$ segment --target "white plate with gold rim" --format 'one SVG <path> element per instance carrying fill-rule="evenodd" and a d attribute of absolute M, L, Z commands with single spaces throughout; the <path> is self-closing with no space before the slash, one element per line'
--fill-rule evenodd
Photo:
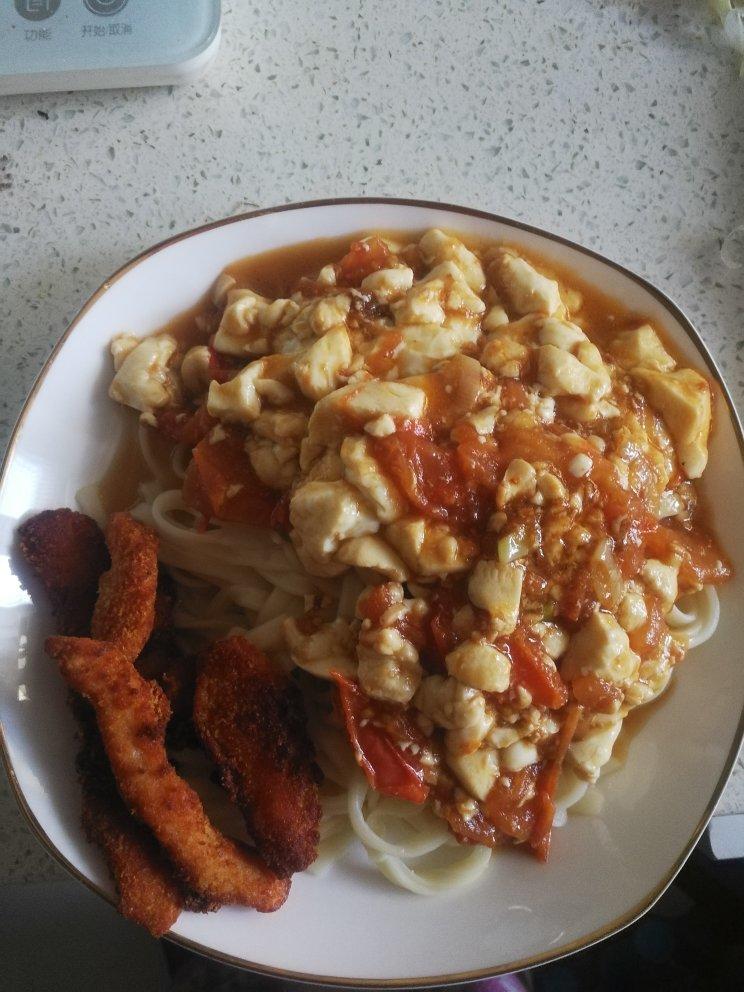
<path fill-rule="evenodd" d="M 97 291 L 68 329 L 35 385 L 11 441 L 0 484 L 1 567 L 0 596 L 0 712 L 3 756 L 19 803 L 40 840 L 75 876 L 110 900 L 114 892 L 99 852 L 86 842 L 79 820 L 80 798 L 74 770 L 74 724 L 65 704 L 65 686 L 41 649 L 50 617 L 32 606 L 12 570 L 12 547 L 17 523 L 34 510 L 74 503 L 76 489 L 102 476 L 118 443 L 122 413 L 106 396 L 111 373 L 107 345 L 112 335 L 124 331 L 150 333 L 198 300 L 224 266 L 247 255 L 319 237 L 333 237 L 371 229 L 419 231 L 437 225 L 474 238 L 502 239 L 578 276 L 660 327 L 685 363 L 709 376 L 715 395 L 715 429 L 703 486 L 718 537 L 735 567 L 734 579 L 721 590 L 721 621 L 715 637 L 686 657 L 671 689 L 633 737 L 625 765 L 601 786 L 606 801 L 599 817 L 574 816 L 556 833 L 548 866 L 512 850 L 496 854 L 485 876 L 470 889 L 428 899 L 394 888 L 369 865 L 362 850 L 352 850 L 323 877 L 296 876 L 288 903 L 273 916 L 231 907 L 209 915 L 182 913 L 170 937 L 211 957 L 271 974 L 333 984 L 426 985 L 491 975 L 544 962 L 609 935 L 647 911 L 674 877 L 702 832 L 730 773 L 743 735 L 744 671 L 736 605 L 744 596 L 744 535 L 735 494 L 744 491 L 743 433 L 719 373 L 692 325 L 672 302 L 646 281 L 595 253 L 537 229 L 477 211 L 422 202 L 385 200 L 337 200 L 281 207 L 217 222 L 165 241 L 125 266 Z"/>

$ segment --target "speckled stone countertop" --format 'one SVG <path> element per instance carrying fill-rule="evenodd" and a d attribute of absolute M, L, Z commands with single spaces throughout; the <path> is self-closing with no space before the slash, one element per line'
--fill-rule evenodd
<path fill-rule="evenodd" d="M 203 81 L 185 87 L 0 98 L 0 440 L 4 444 L 26 394 L 52 346 L 85 299 L 113 270 L 142 249 L 174 232 L 256 206 L 333 196 L 390 195 L 455 202 L 509 215 L 580 241 L 637 270 L 663 288 L 690 315 L 718 360 L 740 409 L 744 411 L 744 269 L 726 270 L 718 254 L 722 238 L 744 218 L 744 82 L 737 79 L 733 55 L 722 46 L 702 0 L 502 2 L 483 0 L 327 0 L 322 6 L 297 0 L 225 1 L 222 50 Z M 0 794 L 0 881 L 31 881 L 61 873 L 28 832 L 3 782 Z M 744 768 L 740 763 L 718 812 L 744 811 Z"/>

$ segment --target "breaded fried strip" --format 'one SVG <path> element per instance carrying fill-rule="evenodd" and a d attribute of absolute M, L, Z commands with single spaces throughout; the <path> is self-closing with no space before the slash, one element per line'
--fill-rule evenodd
<path fill-rule="evenodd" d="M 180 887 L 173 877 L 173 871 L 147 829 L 133 819 L 118 797 L 111 796 L 106 799 L 84 790 L 83 794 L 82 821 L 89 840 L 99 846 L 103 852 L 117 888 L 119 910 L 123 916 L 144 927 L 155 937 L 160 937 L 171 928 L 179 916 L 183 903 L 183 895 Z"/>
<path fill-rule="evenodd" d="M 98 596 L 91 623 L 91 634 L 94 639 L 109 642 L 117 646 L 126 659 L 132 662 L 139 656 L 153 629 L 158 572 L 157 553 L 158 540 L 154 532 L 127 513 L 115 513 L 106 528 L 106 539 L 111 559 L 111 569 L 100 578 Z"/>
<path fill-rule="evenodd" d="M 71 686 L 92 704 L 103 743 L 121 796 L 137 817 L 149 827 L 190 888 L 209 901 L 247 905 L 266 912 L 278 909 L 288 896 L 289 882 L 278 879 L 261 861 L 215 830 L 208 820 L 198 796 L 170 765 L 163 742 L 169 711 L 168 701 L 158 684 L 144 680 L 116 646 L 82 638 L 52 637 L 47 640 L 46 651 L 59 662 L 61 672 Z"/>
<path fill-rule="evenodd" d="M 309 867 L 317 855 L 321 810 L 317 786 L 318 772 L 313 762 L 314 750 L 306 730 L 306 720 L 301 694 L 285 675 L 276 670 L 265 655 L 243 637 L 234 636 L 211 645 L 201 660 L 194 700 L 194 721 L 199 736 L 220 771 L 223 786 L 245 816 L 247 828 L 264 860 L 282 878 Z"/>
<path fill-rule="evenodd" d="M 148 830 L 131 816 L 119 795 L 96 725 L 94 712 L 86 701 L 75 695 L 70 702 L 80 729 L 81 747 L 76 763 L 82 790 L 82 823 L 89 840 L 101 848 L 116 886 L 119 911 L 127 918 L 143 926 L 154 936 L 159 937 L 173 926 L 186 901 L 186 894 L 176 879 L 172 867 Z"/>
<path fill-rule="evenodd" d="M 42 585 L 49 598 L 59 630 L 66 634 L 79 634 L 87 632 L 95 604 L 99 578 L 109 564 L 109 557 L 102 531 L 94 521 L 85 515 L 66 508 L 44 511 L 25 521 L 18 529 L 19 547 L 23 558 Z"/>

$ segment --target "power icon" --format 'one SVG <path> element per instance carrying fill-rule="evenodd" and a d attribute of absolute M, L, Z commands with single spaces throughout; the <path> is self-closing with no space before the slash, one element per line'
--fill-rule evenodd
<path fill-rule="evenodd" d="M 129 0 L 84 0 L 85 5 L 91 13 L 100 16 L 112 16 L 119 13 L 126 5 Z"/>

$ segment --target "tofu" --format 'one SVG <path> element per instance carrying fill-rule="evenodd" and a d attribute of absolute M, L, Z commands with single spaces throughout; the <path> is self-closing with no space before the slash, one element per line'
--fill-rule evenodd
<path fill-rule="evenodd" d="M 316 336 L 321 337 L 333 329 L 346 326 L 346 318 L 350 310 L 351 304 L 350 298 L 347 294 L 343 293 L 333 296 L 323 297 L 313 304 L 310 309 L 309 322 L 311 329 Z"/>
<path fill-rule="evenodd" d="M 637 368 L 632 373 L 634 380 L 638 383 L 651 405 L 662 417 L 674 441 L 681 466 L 689 479 L 700 478 L 705 468 L 708 456 L 708 440 L 711 423 L 711 392 L 707 381 L 698 373 L 689 369 L 680 369 L 668 372 Z"/>
<path fill-rule="evenodd" d="M 287 299 L 270 301 L 249 289 L 232 289 L 227 292 L 227 304 L 213 342 L 215 350 L 221 353 L 239 357 L 264 355 L 271 351 L 270 336 L 277 328 L 286 326 L 298 313 L 299 307 L 294 301 Z"/>
<path fill-rule="evenodd" d="M 538 760 L 538 752 L 535 744 L 524 740 L 517 740 L 502 750 L 499 754 L 500 763 L 504 770 L 512 773 L 516 773 L 533 764 Z"/>
<path fill-rule="evenodd" d="M 429 284 L 440 284 L 445 311 L 450 313 L 458 311 L 472 315 L 479 315 L 484 313 L 486 308 L 485 303 L 469 286 L 464 274 L 454 262 L 449 260 L 441 262 L 432 269 L 420 285 Z"/>
<path fill-rule="evenodd" d="M 399 518 L 405 513 L 406 503 L 396 488 L 388 479 L 375 459 L 370 452 L 370 443 L 365 437 L 354 435 L 344 439 L 341 446 L 340 455 L 344 468 L 344 477 L 374 506 L 379 520 L 383 523 L 389 523 Z"/>
<path fill-rule="evenodd" d="M 257 381 L 264 376 L 265 364 L 262 359 L 249 364 L 234 377 L 225 383 L 211 382 L 207 399 L 207 410 L 210 415 L 227 423 L 250 424 L 256 419 L 261 411 L 261 399 L 256 388 Z"/>
<path fill-rule="evenodd" d="M 504 692 L 509 688 L 511 672 L 511 663 L 509 658 L 494 646 L 484 641 L 467 640 L 446 656 L 445 660 L 448 673 L 464 684 L 486 692 Z"/>
<path fill-rule="evenodd" d="M 347 565 L 363 569 L 368 569 L 389 579 L 400 582 L 405 582 L 410 577 L 409 572 L 403 561 L 383 539 L 376 535 L 366 535 L 361 537 L 353 538 L 343 543 L 339 548 L 336 554 L 337 560 Z"/>
<path fill-rule="evenodd" d="M 344 326 L 338 326 L 328 331 L 316 341 L 293 362 L 293 371 L 298 385 L 302 393 L 310 399 L 316 401 L 334 391 L 340 384 L 340 373 L 350 366 L 353 355 L 351 343 L 348 332 Z"/>
<path fill-rule="evenodd" d="M 571 322 L 552 317 L 541 320 L 539 327 L 538 340 L 541 345 L 551 345 L 565 351 L 571 351 L 579 344 L 588 340 L 586 335 L 581 328 Z"/>
<path fill-rule="evenodd" d="M 638 368 L 650 369 L 662 372 L 669 372 L 675 368 L 676 362 L 664 347 L 658 335 L 651 325 L 644 324 L 637 328 L 619 333 L 609 344 L 609 350 L 618 364 L 627 370 Z"/>
<path fill-rule="evenodd" d="M 190 348 L 186 353 L 181 363 L 180 374 L 186 392 L 193 397 L 200 397 L 208 390 L 211 379 L 210 373 L 211 357 L 210 349 L 206 346 L 201 345 Z"/>
<path fill-rule="evenodd" d="M 426 395 L 422 389 L 402 382 L 392 381 L 381 381 L 373 379 L 352 388 L 347 399 L 347 408 L 350 414 L 365 422 L 369 419 L 374 419 L 384 414 L 396 417 L 418 420 L 423 416 L 426 406 Z"/>
<path fill-rule="evenodd" d="M 419 243 L 422 256 L 426 264 L 431 268 L 442 262 L 449 261 L 453 262 L 457 267 L 470 288 L 475 293 L 481 293 L 485 287 L 486 282 L 482 266 L 477 256 L 464 245 L 460 240 L 437 229 L 431 229 L 424 234 Z"/>
<path fill-rule="evenodd" d="M 562 305 L 558 283 L 541 274 L 528 262 L 511 251 L 500 248 L 496 253 L 492 267 L 492 271 L 511 309 L 520 316 L 532 313 L 540 313 L 550 316 L 560 309 Z"/>
<path fill-rule="evenodd" d="M 572 681 L 580 675 L 592 673 L 614 683 L 622 683 L 634 678 L 638 671 L 640 660 L 637 654 L 631 650 L 627 634 L 612 614 L 602 611 L 596 611 L 570 639 L 569 646 L 561 665 L 561 674 L 565 681 Z"/>
<path fill-rule="evenodd" d="M 453 678 L 435 675 L 424 678 L 414 698 L 414 706 L 431 719 L 434 724 L 447 730 L 473 729 L 473 739 L 482 731 L 481 741 L 493 722 L 486 715 L 485 699 L 481 692 L 465 685 Z"/>
<path fill-rule="evenodd" d="M 331 672 L 336 671 L 354 680 L 357 676 L 357 663 L 355 655 L 355 635 L 346 621 L 338 619 L 331 623 L 323 624 L 314 632 L 308 634 L 295 618 L 288 618 L 284 623 L 284 635 L 293 663 L 298 667 L 319 678 L 331 680 Z"/>
<path fill-rule="evenodd" d="M 609 391 L 610 383 L 598 370 L 590 368 L 569 352 L 549 344 L 540 346 L 538 353 L 538 361 L 537 380 L 551 396 L 576 396 L 591 400 L 601 399 Z"/>
<path fill-rule="evenodd" d="M 175 340 L 171 335 L 163 334 L 146 337 L 128 350 L 113 378 L 109 390 L 109 396 L 116 401 L 144 413 L 151 412 L 174 403 L 178 394 L 178 384 L 169 364 L 178 348 Z M 115 361 L 122 358 L 123 346 L 119 340 L 119 348 L 113 347 Z"/>
<path fill-rule="evenodd" d="M 447 754 L 447 763 L 464 789 L 478 801 L 485 802 L 499 774 L 499 758 L 498 753 L 495 749 L 485 746 L 470 754 Z"/>
<path fill-rule="evenodd" d="M 647 618 L 647 609 L 640 585 L 634 581 L 627 584 L 625 593 L 617 609 L 617 619 L 623 629 L 630 633 L 646 622 Z"/>
<path fill-rule="evenodd" d="M 379 300 L 384 303 L 391 303 L 401 298 L 413 286 L 414 274 L 412 269 L 405 266 L 395 268 L 378 270 L 363 279 L 361 285 L 363 291 L 370 292 Z"/>
<path fill-rule="evenodd" d="M 678 576 L 679 566 L 664 563 L 656 559 L 648 559 L 644 564 L 641 570 L 641 576 L 646 586 L 658 596 L 662 610 L 666 613 L 671 609 L 677 599 L 678 591 Z"/>
<path fill-rule="evenodd" d="M 568 764 L 573 767 L 579 776 L 590 782 L 597 782 L 601 769 L 610 759 L 614 745 L 622 727 L 622 719 L 617 718 L 603 723 L 589 730 L 583 734 L 580 740 L 573 741 L 569 747 L 567 755 Z"/>
<path fill-rule="evenodd" d="M 358 675 L 360 686 L 372 698 L 396 704 L 407 704 L 412 699 L 422 680 L 423 670 L 418 661 L 418 653 L 412 644 L 394 627 L 380 627 L 362 631 L 357 645 Z"/>
<path fill-rule="evenodd" d="M 281 490 L 290 490 L 299 471 L 299 445 L 288 443 L 281 443 L 265 438 L 250 436 L 245 441 L 245 449 L 249 456 L 253 468 L 261 482 L 274 489 Z"/>
<path fill-rule="evenodd" d="M 444 523 L 429 521 L 424 518 L 415 518 L 407 517 L 389 524 L 385 529 L 385 538 L 401 556 L 413 575 L 424 577 L 441 576 L 466 571 L 470 566 L 476 552 L 476 545 L 466 538 L 456 534 Z"/>
<path fill-rule="evenodd" d="M 334 556 L 340 545 L 348 539 L 374 533 L 379 529 L 379 522 L 371 507 L 363 501 L 354 488 L 344 481 L 328 482 L 322 481 L 307 482 L 296 490 L 290 502 L 291 537 L 296 550 L 303 563 L 311 574 L 330 576 L 340 574 L 347 566 L 336 561 Z"/>
<path fill-rule="evenodd" d="M 401 376 L 420 375 L 430 371 L 440 362 L 457 354 L 466 346 L 477 344 L 480 332 L 476 323 L 464 321 L 457 327 L 429 324 L 417 324 L 404 327 L 401 332 L 402 347 L 395 359 Z"/>
<path fill-rule="evenodd" d="M 511 461 L 507 468 L 503 477 L 497 488 L 496 497 L 496 506 L 502 508 L 511 501 L 518 498 L 531 496 L 536 492 L 537 478 L 537 472 L 530 463 L 520 458 Z"/>
<path fill-rule="evenodd" d="M 500 635 L 506 635 L 512 633 L 516 627 L 518 618 L 524 572 L 522 567 L 518 562 L 502 563 L 493 560 L 482 559 L 475 566 L 468 583 L 468 595 L 473 605 L 488 612 L 494 631 Z"/>

